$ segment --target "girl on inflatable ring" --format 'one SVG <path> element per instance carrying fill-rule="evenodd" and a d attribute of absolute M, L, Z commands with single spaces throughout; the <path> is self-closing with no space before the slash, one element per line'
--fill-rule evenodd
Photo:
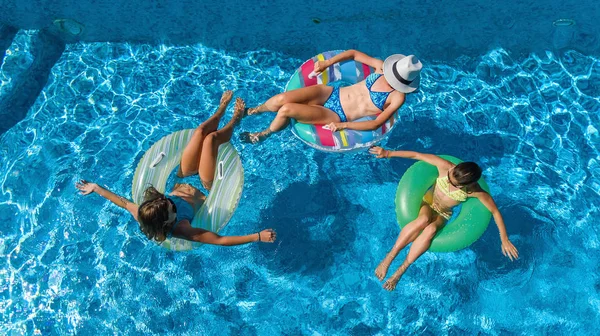
<path fill-rule="evenodd" d="M 477 198 L 492 214 L 500 233 L 502 254 L 513 260 L 518 258 L 518 251 L 509 239 L 502 216 L 491 195 L 480 187 L 478 182 L 483 174 L 481 169 L 475 162 L 463 162 L 455 164 L 436 155 L 422 153 L 411 151 L 392 151 L 377 147 L 373 147 L 369 151 L 378 158 L 400 157 L 423 161 L 437 168 L 438 175 L 436 180 L 423 197 L 417 218 L 403 227 L 393 247 L 375 270 L 376 277 L 382 281 L 385 277 L 392 262 L 402 249 L 412 242 L 412 245 L 405 260 L 392 276 L 384 283 L 383 287 L 390 291 L 394 290 L 397 283 L 408 268 L 413 263 L 424 253 L 428 250 L 437 232 L 441 230 L 452 215 L 452 208 L 465 201 L 469 198 Z"/>
<path fill-rule="evenodd" d="M 168 196 L 161 193 L 151 185 L 145 190 L 143 202 L 139 205 L 96 184 L 85 180 L 80 180 L 76 185 L 82 195 L 96 193 L 122 208 L 126 209 L 139 223 L 140 229 L 148 239 L 161 243 L 172 237 L 199 243 L 228 246 L 239 245 L 254 242 L 274 243 L 277 234 L 271 229 L 264 230 L 256 233 L 242 236 L 222 236 L 216 233 L 200 228 L 192 227 L 193 217 L 207 198 L 200 190 L 186 184 L 176 184 L 173 190 Z M 177 176 L 184 177 L 198 174 L 204 187 L 210 191 L 213 185 L 213 178 L 215 174 L 217 154 L 219 146 L 229 141 L 233 133 L 234 128 L 243 115 L 245 104 L 239 97 L 236 101 L 233 119 L 223 128 L 218 129 L 220 120 L 232 98 L 233 92 L 227 91 L 222 94 L 220 104 L 215 114 L 196 128 L 192 137 L 183 152 Z"/>

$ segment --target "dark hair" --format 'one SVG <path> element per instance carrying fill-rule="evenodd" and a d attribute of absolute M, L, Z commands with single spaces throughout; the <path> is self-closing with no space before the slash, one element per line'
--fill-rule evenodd
<path fill-rule="evenodd" d="M 452 175 L 458 184 L 462 186 L 466 186 L 476 182 L 480 179 L 482 175 L 482 171 L 480 167 L 476 163 L 472 162 L 462 162 L 455 166 L 452 171 Z"/>
<path fill-rule="evenodd" d="M 164 241 L 171 230 L 175 222 L 168 222 L 169 218 L 169 202 L 165 195 L 161 193 L 153 187 L 151 186 L 145 190 L 143 203 L 138 207 L 138 223 L 139 221 L 141 231 L 146 235 L 148 239 L 160 242 Z"/>

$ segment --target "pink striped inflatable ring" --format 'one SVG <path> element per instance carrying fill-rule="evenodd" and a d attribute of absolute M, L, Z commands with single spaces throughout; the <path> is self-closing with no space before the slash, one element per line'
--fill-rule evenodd
<path fill-rule="evenodd" d="M 368 148 L 378 143 L 392 130 L 398 117 L 398 112 L 395 112 L 389 120 L 378 129 L 370 131 L 343 130 L 336 132 L 332 132 L 319 124 L 304 124 L 292 120 L 292 131 L 294 135 L 313 148 L 328 152 L 349 152 Z M 364 80 L 367 76 L 376 70 L 362 63 L 351 60 L 334 64 L 319 75 L 311 78 L 308 76 L 313 72 L 315 62 L 329 59 L 344 51 L 341 50 L 324 52 L 313 57 L 305 62 L 295 72 L 286 85 L 285 91 L 288 91 L 319 84 L 326 84 L 340 81 L 344 83 L 354 84 Z M 355 122 L 375 120 L 378 115 L 373 115 L 354 120 Z"/>

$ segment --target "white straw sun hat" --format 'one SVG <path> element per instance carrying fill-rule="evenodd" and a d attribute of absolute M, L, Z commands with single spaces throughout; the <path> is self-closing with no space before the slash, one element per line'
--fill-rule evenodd
<path fill-rule="evenodd" d="M 422 68 L 422 64 L 416 56 L 412 55 L 407 56 L 400 54 L 390 55 L 384 62 L 383 69 L 385 79 L 389 83 L 391 87 L 400 92 L 409 93 L 418 89 L 420 81 L 420 72 Z"/>

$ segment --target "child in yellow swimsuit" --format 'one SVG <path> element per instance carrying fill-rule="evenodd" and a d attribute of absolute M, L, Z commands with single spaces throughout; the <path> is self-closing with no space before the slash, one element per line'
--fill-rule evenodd
<path fill-rule="evenodd" d="M 388 290 L 394 290 L 397 283 L 408 267 L 429 249 L 432 240 L 438 232 L 452 215 L 452 208 L 472 197 L 478 198 L 487 209 L 492 213 L 500 233 L 502 253 L 512 260 L 518 258 L 518 251 L 510 241 L 507 234 L 503 219 L 492 197 L 480 187 L 477 182 L 481 176 L 482 170 L 475 162 L 463 162 L 457 165 L 435 155 L 409 151 L 392 151 L 377 147 L 372 147 L 369 152 L 380 158 L 400 157 L 424 161 L 437 167 L 439 175 L 435 183 L 427 192 L 423 198 L 418 217 L 403 228 L 400 233 L 395 244 L 391 250 L 381 262 L 374 273 L 382 281 L 385 277 L 390 265 L 399 252 L 411 242 L 413 243 L 405 260 L 395 273 L 384 283 L 383 287 Z"/>

